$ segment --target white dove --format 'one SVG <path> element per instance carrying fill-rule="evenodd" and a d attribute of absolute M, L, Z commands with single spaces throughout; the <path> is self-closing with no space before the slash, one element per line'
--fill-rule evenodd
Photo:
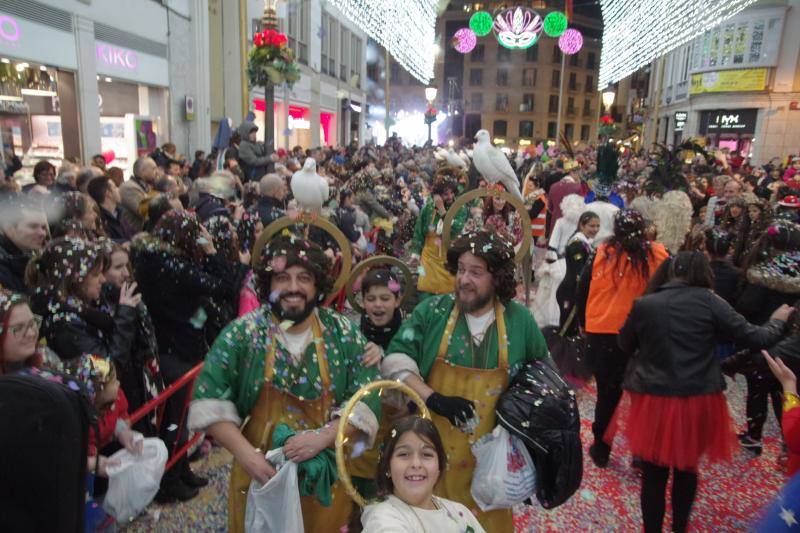
<path fill-rule="evenodd" d="M 472 156 L 473 162 L 477 170 L 488 182 L 493 184 L 500 182 L 505 186 L 506 190 L 517 197 L 522 201 L 522 196 L 519 187 L 519 181 L 510 163 L 502 151 L 491 144 L 489 132 L 484 129 L 480 129 L 475 136 L 477 142 L 474 147 Z"/>
<path fill-rule="evenodd" d="M 435 153 L 435 157 L 439 160 L 444 160 L 449 165 L 458 168 L 467 168 L 468 166 L 454 151 L 451 147 L 447 150 L 438 147 Z"/>
<path fill-rule="evenodd" d="M 300 208 L 309 211 L 318 212 L 328 198 L 329 194 L 329 186 L 327 180 L 316 173 L 316 162 L 312 157 L 308 157 L 304 163 L 303 168 L 293 174 L 291 181 L 291 190 Z"/>

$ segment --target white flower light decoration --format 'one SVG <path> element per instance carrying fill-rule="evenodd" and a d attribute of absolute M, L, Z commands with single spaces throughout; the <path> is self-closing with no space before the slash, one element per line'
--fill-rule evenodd
<path fill-rule="evenodd" d="M 523 7 L 507 8 L 496 15 L 493 28 L 499 43 L 506 48 L 515 49 L 527 49 L 536 43 L 543 29 L 542 19 L 536 11 Z"/>

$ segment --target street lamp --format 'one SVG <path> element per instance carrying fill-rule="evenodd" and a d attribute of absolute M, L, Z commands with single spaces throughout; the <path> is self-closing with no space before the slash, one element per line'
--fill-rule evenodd
<path fill-rule="evenodd" d="M 432 124 L 436 119 L 436 113 L 433 104 L 436 98 L 438 91 L 436 87 L 425 87 L 425 97 L 428 103 L 428 107 L 425 116 L 425 122 L 428 127 L 428 142 L 432 142 Z"/>
<path fill-rule="evenodd" d="M 614 102 L 616 94 L 613 86 L 609 85 L 602 93 L 602 102 L 605 108 L 607 114 L 610 113 L 610 109 Z"/>

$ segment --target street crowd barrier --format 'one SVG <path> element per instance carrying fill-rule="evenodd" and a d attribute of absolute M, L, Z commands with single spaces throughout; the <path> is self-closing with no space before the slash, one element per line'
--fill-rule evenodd
<path fill-rule="evenodd" d="M 189 392 L 186 397 L 181 413 L 176 435 L 181 436 L 185 424 L 189 405 L 192 399 L 192 391 L 196 380 L 204 364 L 199 363 L 176 381 L 171 384 L 160 394 L 137 409 L 130 417 L 130 425 L 134 424 L 152 412 L 157 410 L 157 418 L 156 427 L 161 429 L 166 401 L 184 387 L 188 387 Z M 204 433 L 198 432 L 179 448 L 180 439 L 175 439 L 165 470 L 170 468 L 194 445 L 203 437 Z"/>

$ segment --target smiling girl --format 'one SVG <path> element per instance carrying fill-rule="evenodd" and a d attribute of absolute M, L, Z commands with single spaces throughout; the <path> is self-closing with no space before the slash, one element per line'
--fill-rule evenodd
<path fill-rule="evenodd" d="M 446 453 L 437 429 L 430 420 L 411 415 L 398 421 L 388 434 L 378 468 L 377 482 L 379 494 L 386 499 L 365 508 L 362 518 L 365 533 L 421 533 L 425 532 L 448 533 L 484 533 L 483 529 L 472 513 L 462 504 L 434 496 L 433 491 L 447 467 Z"/>

